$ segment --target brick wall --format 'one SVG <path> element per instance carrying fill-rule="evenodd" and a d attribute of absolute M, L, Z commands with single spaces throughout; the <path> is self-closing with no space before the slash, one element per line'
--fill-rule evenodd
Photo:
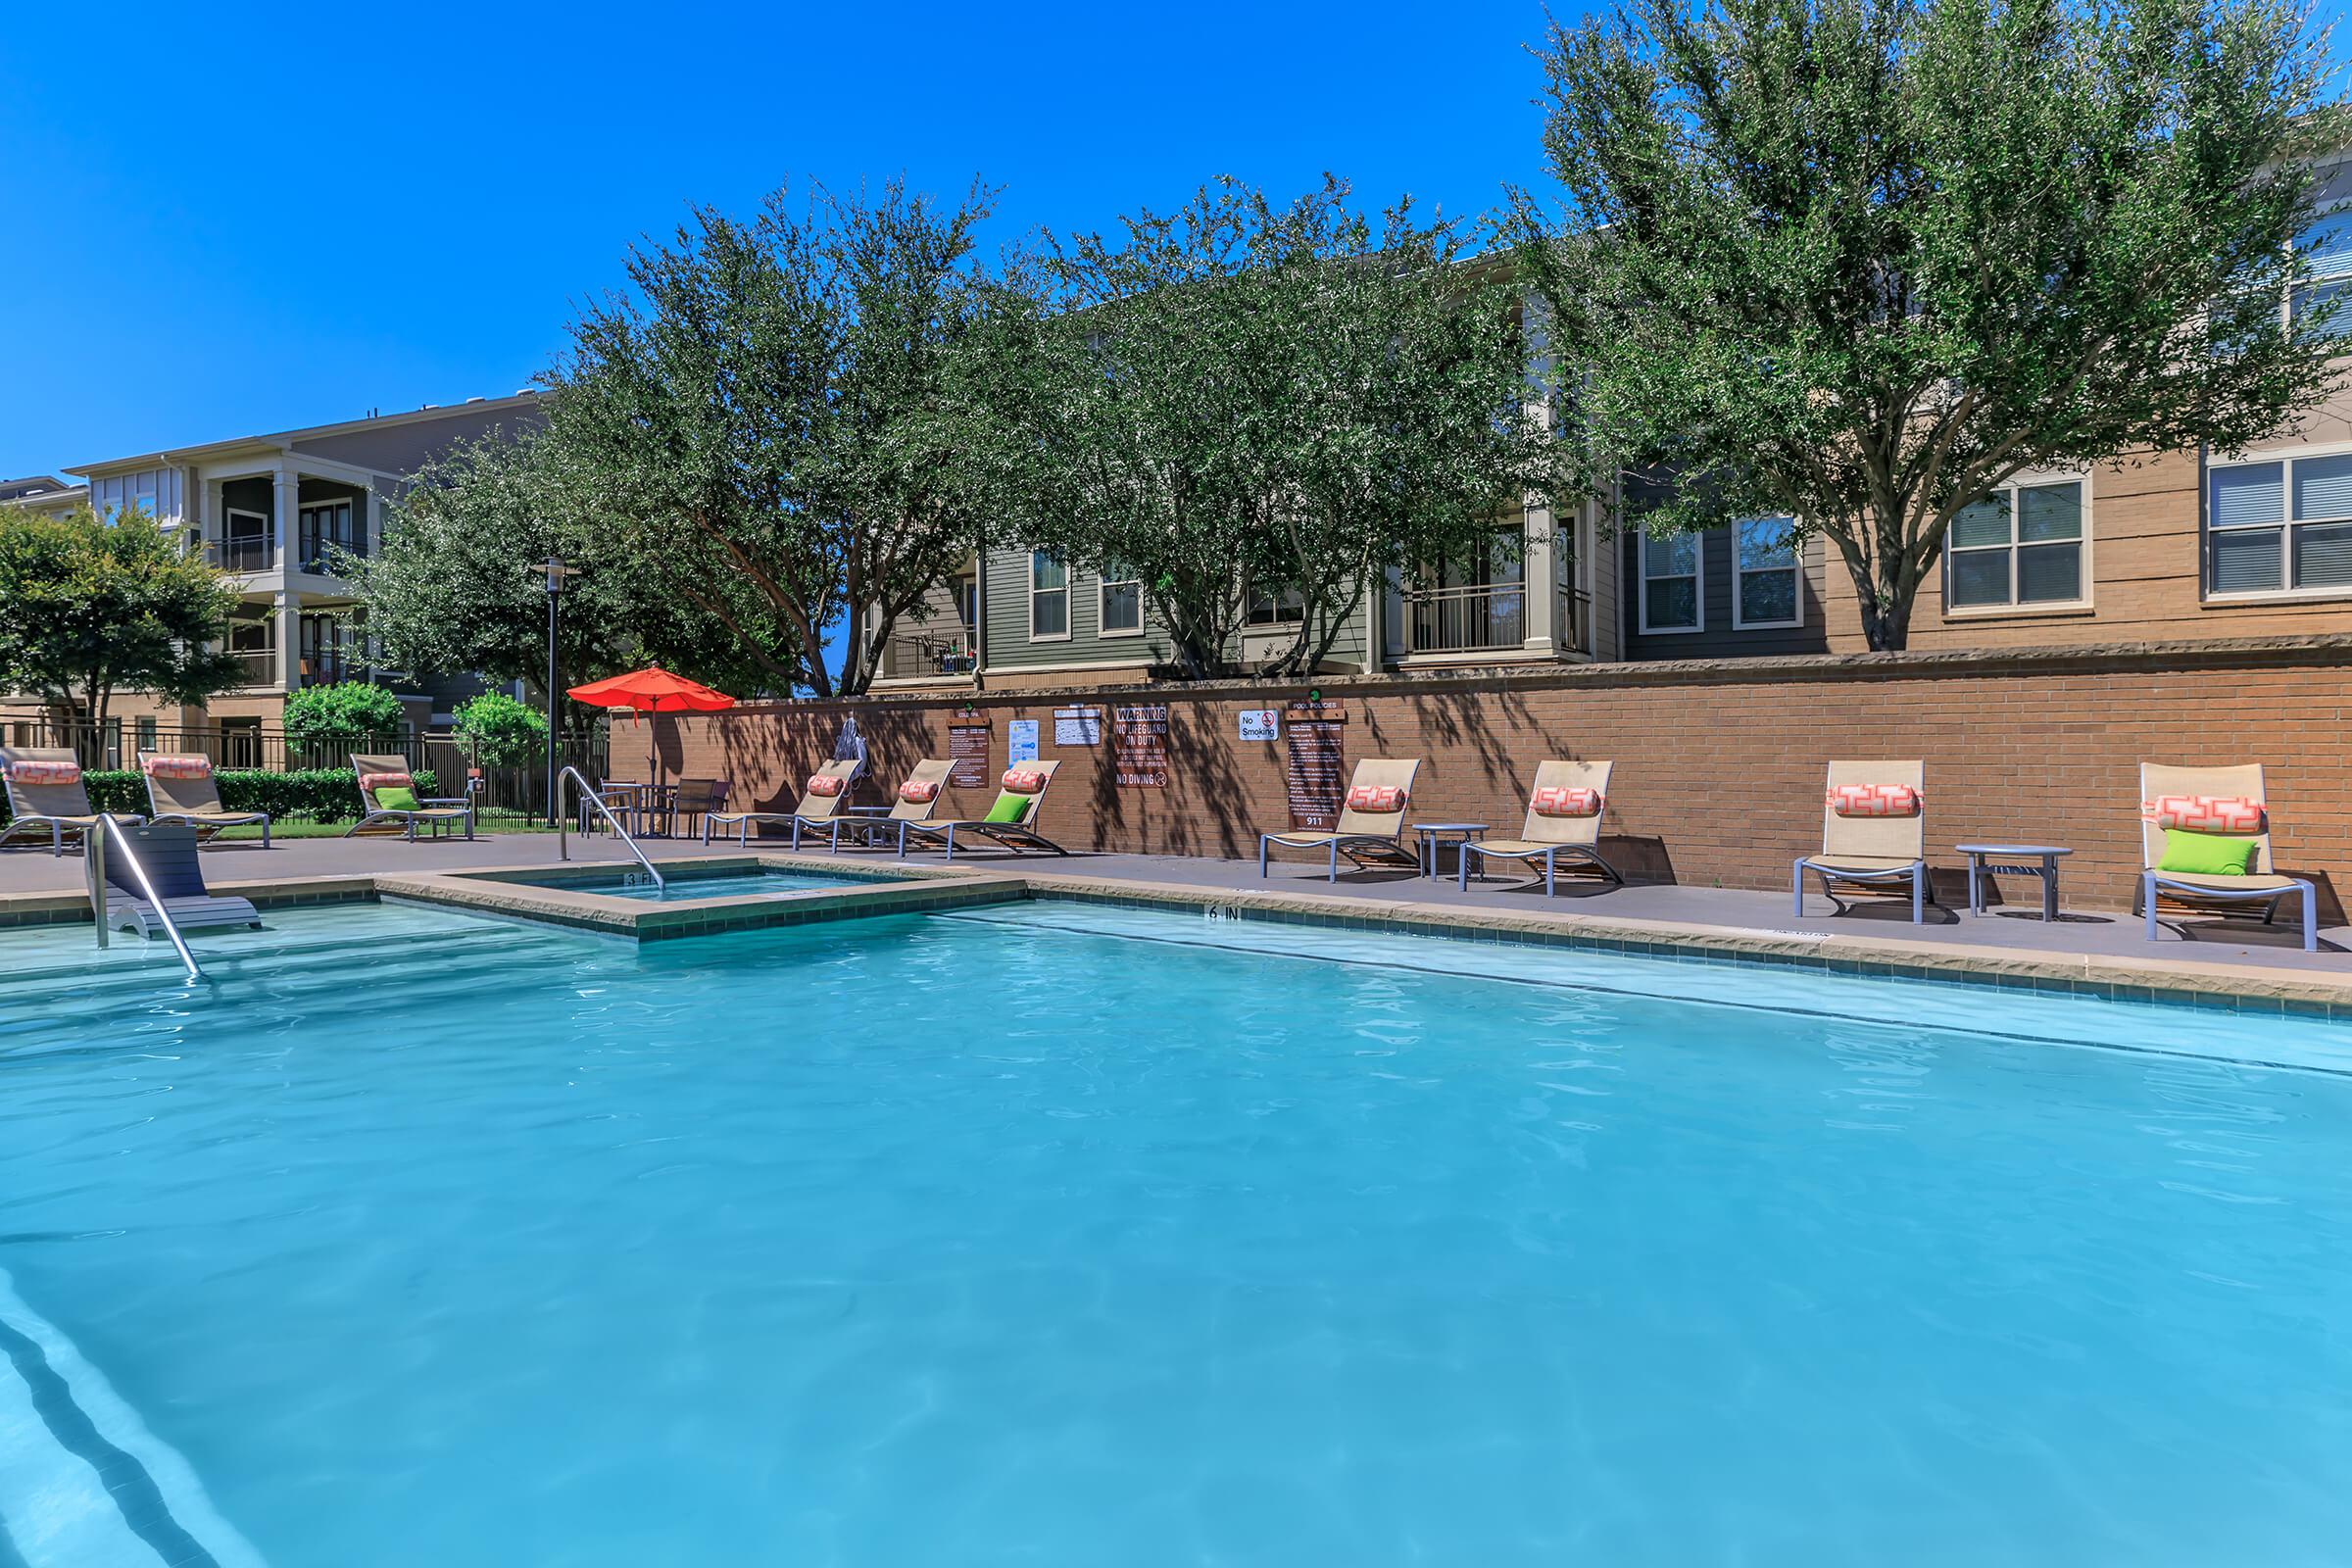
<path fill-rule="evenodd" d="M 1346 757 L 1423 757 L 1411 816 L 1518 825 L 1535 764 L 1549 757 L 1614 760 L 1603 844 L 1637 879 L 1758 888 L 1785 887 L 1793 856 L 1818 847 L 1824 767 L 1829 759 L 1924 758 L 1932 861 L 1956 870 L 1959 841 L 2027 839 L 2070 845 L 2069 899 L 2126 905 L 2138 862 L 2137 763 L 2257 760 L 2267 765 L 2279 868 L 2352 889 L 2352 638 L 2287 638 L 2225 643 L 1667 662 L 1320 681 L 1322 697 L 1346 704 Z M 1007 721 L 1040 719 L 1042 756 L 1063 760 L 1040 826 L 1072 848 L 1252 857 L 1257 830 L 1287 826 L 1282 743 L 1240 740 L 1237 713 L 1305 698 L 1307 685 L 1220 684 L 776 705 L 662 720 L 661 751 L 669 773 L 733 779 L 735 799 L 789 809 L 803 777 L 828 753 L 844 712 L 856 712 L 872 750 L 875 801 L 921 756 L 947 756 L 950 723 L 987 724 L 991 743 L 989 786 L 961 792 L 941 810 L 985 811 L 1005 760 Z M 1169 706 L 1169 788 L 1118 788 L 1111 766 L 1108 707 L 1138 701 Z M 1052 710 L 1077 701 L 1104 707 L 1102 747 L 1056 747 Z"/>

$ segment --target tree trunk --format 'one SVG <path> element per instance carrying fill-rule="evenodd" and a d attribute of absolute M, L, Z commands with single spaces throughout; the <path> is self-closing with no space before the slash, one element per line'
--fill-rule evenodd
<path fill-rule="evenodd" d="M 1889 553 L 1883 545 L 1868 559 L 1849 554 L 1845 557 L 1856 591 L 1858 610 L 1866 644 L 1871 651 L 1903 651 L 1907 646 L 1909 623 L 1920 584 L 1917 575 L 1907 570 L 1906 555 L 1898 548 Z"/>

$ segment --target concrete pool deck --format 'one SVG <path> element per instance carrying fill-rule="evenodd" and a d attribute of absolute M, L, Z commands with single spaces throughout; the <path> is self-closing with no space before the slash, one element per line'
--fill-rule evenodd
<path fill-rule="evenodd" d="M 1616 951 L 1959 979 L 2137 999 L 2161 997 L 2254 1010 L 2289 1009 L 2352 1017 L 2352 927 L 2324 928 L 2320 953 L 2304 955 L 2290 920 L 2269 930 L 2245 921 L 2166 923 L 2154 945 L 2129 910 L 2070 909 L 2053 925 L 2016 905 L 1981 916 L 1931 908 L 1928 924 L 1913 927 L 1906 908 L 1873 900 L 1839 916 L 1815 893 L 1802 919 L 1791 916 L 1787 893 L 1657 885 L 1606 889 L 1580 878 L 1547 900 L 1540 884 L 1501 878 L 1461 891 L 1449 877 L 1431 881 L 1400 870 L 1343 874 L 1336 885 L 1304 860 L 1277 861 L 1261 882 L 1254 861 L 1109 854 L 1052 857 L 965 851 L 950 867 L 936 851 L 899 860 L 887 852 L 787 853 L 780 847 L 644 840 L 656 862 L 688 867 L 865 872 L 864 885 L 750 899 L 645 904 L 484 878 L 483 873 L 531 876 L 563 872 L 552 835 L 510 835 L 444 841 L 296 839 L 275 845 L 223 844 L 205 852 L 204 868 L 216 891 L 243 892 L 270 906 L 382 897 L 415 898 L 654 938 L 1017 898 L 1071 898 L 1495 940 L 1553 942 Z M 0 852 L 0 920 L 85 919 L 80 859 L 38 852 Z M 585 876 L 632 867 L 627 851 L 608 838 L 571 839 L 572 863 Z"/>

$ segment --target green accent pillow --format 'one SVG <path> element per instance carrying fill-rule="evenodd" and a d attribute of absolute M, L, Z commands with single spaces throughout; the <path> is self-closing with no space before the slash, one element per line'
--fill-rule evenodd
<path fill-rule="evenodd" d="M 2257 846 L 2256 839 L 2203 833 L 2167 827 L 2165 849 L 2156 869 L 2193 874 L 2236 876 L 2246 874 Z"/>
<path fill-rule="evenodd" d="M 418 810 L 418 800 L 413 787 L 389 786 L 376 789 L 374 799 L 378 809 L 395 810 Z"/>
<path fill-rule="evenodd" d="M 1017 824 L 1024 820 L 1034 797 L 1004 790 L 983 819 L 993 824 Z"/>

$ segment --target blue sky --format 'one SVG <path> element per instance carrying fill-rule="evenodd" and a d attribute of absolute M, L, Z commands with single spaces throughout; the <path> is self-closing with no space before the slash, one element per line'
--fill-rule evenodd
<path fill-rule="evenodd" d="M 1492 209 L 1504 183 L 1539 177 L 1539 4 L 1120 7 L 1043 8 L 741 6 L 191 6 L 128 1 L 109 7 L 18 7 L 0 43 L 0 180 L 16 235 L 0 252 L 13 371 L 0 381 L 0 477 L 61 470 L 78 462 L 520 388 L 559 347 L 575 301 L 615 283 L 627 245 L 675 224 L 688 201 L 747 209 L 783 178 L 848 183 L 903 172 L 922 189 L 956 191 L 976 173 L 1004 187 L 998 232 L 1100 226 L 1138 205 L 1169 206 L 1218 172 L 1292 194 L 1334 170 L 1376 206 L 1404 191 L 1451 212 Z"/>

